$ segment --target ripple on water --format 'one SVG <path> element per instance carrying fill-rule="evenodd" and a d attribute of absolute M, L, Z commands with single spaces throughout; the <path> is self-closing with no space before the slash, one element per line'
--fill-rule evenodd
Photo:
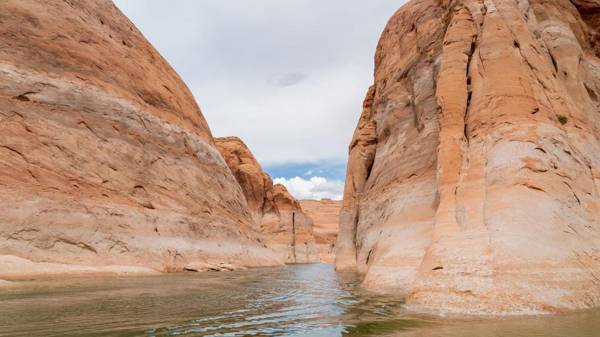
<path fill-rule="evenodd" d="M 298 265 L 285 268 L 268 268 L 239 272 L 168 275 L 144 277 L 83 278 L 60 281 L 29 282 L 17 287 L 5 288 L 0 294 L 0 336 L 118 337 L 213 336 L 288 336 L 293 337 L 328 336 L 469 337 L 495 337 L 500 336 L 523 337 L 541 336 L 548 337 L 600 337 L 600 314 L 596 311 L 563 316 L 494 320 L 447 320 L 411 315 L 406 312 L 400 299 L 368 293 L 361 289 L 356 275 L 336 273 L 331 265 Z"/>

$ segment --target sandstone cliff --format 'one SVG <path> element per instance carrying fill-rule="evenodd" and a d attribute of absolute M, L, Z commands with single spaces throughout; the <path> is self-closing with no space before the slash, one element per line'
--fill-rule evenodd
<path fill-rule="evenodd" d="M 318 251 L 322 262 L 334 262 L 335 258 L 334 252 L 335 242 L 337 238 L 338 232 L 339 215 L 341 206 L 341 201 L 326 199 L 321 200 L 300 200 L 301 207 L 304 211 L 313 221 L 313 231 Z"/>
<path fill-rule="evenodd" d="M 417 309 L 472 314 L 533 314 L 588 308 L 600 305 L 600 114 L 600 47 L 599 43 L 600 0 L 412 0 L 395 14 L 383 33 L 376 54 L 375 83 L 368 93 L 352 143 L 337 248 L 337 269 L 356 269 L 365 275 L 364 285 L 373 289 L 407 294 L 407 303 Z"/>
<path fill-rule="evenodd" d="M 319 262 L 319 255 L 316 249 L 312 226 L 313 222 L 303 211 L 298 201 L 288 193 L 287 189 L 281 184 L 273 184 L 271 177 L 263 170 L 251 152 L 242 140 L 236 137 L 215 138 L 218 148 L 240 185 L 250 208 L 256 225 L 255 229 L 262 234 L 262 240 L 266 246 L 275 250 L 286 263 L 310 263 Z"/>
<path fill-rule="evenodd" d="M 126 17 L 109 0 L 67 1 L 31 1 L 9 0 L 0 3 L 0 277 L 71 271 L 93 272 L 96 265 L 102 271 L 118 270 L 154 270 L 161 271 L 214 269 L 281 264 L 271 250 L 263 248 L 251 227 L 252 218 L 241 190 L 215 147 L 209 128 L 190 92 L 178 76 Z M 85 265 L 81 267 L 59 267 L 60 264 Z"/>

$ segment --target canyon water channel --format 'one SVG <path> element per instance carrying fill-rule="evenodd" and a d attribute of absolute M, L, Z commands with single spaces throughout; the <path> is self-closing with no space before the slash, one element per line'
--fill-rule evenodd
<path fill-rule="evenodd" d="M 362 289 L 356 275 L 336 273 L 332 265 L 315 264 L 219 273 L 196 273 L 138 277 L 94 277 L 22 282 L 14 286 L 0 288 L 0 337 L 41 336 L 95 337 L 232 336 L 395 336 L 428 337 L 600 337 L 600 311 L 591 311 L 566 315 L 497 319 L 454 319 L 416 315 L 407 311 L 400 299 L 369 293 Z"/>

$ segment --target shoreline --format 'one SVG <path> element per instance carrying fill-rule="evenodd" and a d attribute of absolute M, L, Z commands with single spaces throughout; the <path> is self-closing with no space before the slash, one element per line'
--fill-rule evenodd
<path fill-rule="evenodd" d="M 36 262 L 16 256 L 10 255 L 0 255 L 0 286 L 4 286 L 8 284 L 12 284 L 18 281 L 25 281 L 47 279 L 61 277 L 96 276 L 113 275 L 119 276 L 124 275 L 155 275 L 160 274 L 160 272 L 150 268 L 138 266 L 124 265 L 116 265 L 96 266 L 69 264 L 42 262 Z"/>
<path fill-rule="evenodd" d="M 162 271 L 143 266 L 123 265 L 113 265 L 97 266 L 70 264 L 42 262 L 36 262 L 13 255 L 0 255 L 0 287 L 13 286 L 23 282 L 32 281 L 49 280 L 59 278 L 96 277 L 97 276 L 152 276 L 174 274 L 217 272 L 242 271 L 251 269 L 279 267 L 291 265 L 296 265 L 299 263 L 288 264 L 277 266 L 251 267 L 240 266 L 222 262 L 218 263 L 213 263 L 197 262 L 185 267 L 181 270 L 173 271 Z M 320 262 L 312 264 L 331 264 Z"/>
<path fill-rule="evenodd" d="M 2 279 L 0 279 L 0 288 L 5 287 L 16 285 L 16 282 L 4 280 Z"/>

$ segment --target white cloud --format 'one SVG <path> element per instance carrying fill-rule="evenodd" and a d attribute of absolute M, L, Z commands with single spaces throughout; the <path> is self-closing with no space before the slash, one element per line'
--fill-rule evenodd
<path fill-rule="evenodd" d="M 363 81 L 356 79 L 369 72 L 353 65 L 347 65 L 323 69 L 292 86 L 273 86 L 270 82 L 243 79 L 239 78 L 234 81 L 229 77 L 214 80 L 199 86 L 191 87 L 215 136 L 237 136 L 243 139 L 260 163 L 264 165 L 291 162 L 314 162 L 331 158 L 344 159 L 360 114 L 361 102 L 368 86 L 369 76 Z"/>
<path fill-rule="evenodd" d="M 175 1 L 153 0 L 114 0 L 117 4 L 180 74 L 196 98 L 215 136 L 240 136 L 246 143 L 262 165 L 296 162 L 314 162 L 333 159 L 346 160 L 348 146 L 361 111 L 364 94 L 373 80 L 373 58 L 379 37 L 388 19 L 405 1 L 367 0 L 263 0 L 259 1 L 227 0 L 181 0 Z"/>
<path fill-rule="evenodd" d="M 313 174 L 313 170 L 309 170 L 304 173 L 306 174 L 304 175 L 309 176 Z"/>
<path fill-rule="evenodd" d="M 278 183 L 284 185 L 292 195 L 298 199 L 304 200 L 305 199 L 319 200 L 324 198 L 336 200 L 341 200 L 343 192 L 343 182 L 338 180 L 328 180 L 323 177 L 314 176 L 307 180 L 300 177 L 295 177 L 290 179 L 280 178 L 274 179 L 274 183 Z"/>

